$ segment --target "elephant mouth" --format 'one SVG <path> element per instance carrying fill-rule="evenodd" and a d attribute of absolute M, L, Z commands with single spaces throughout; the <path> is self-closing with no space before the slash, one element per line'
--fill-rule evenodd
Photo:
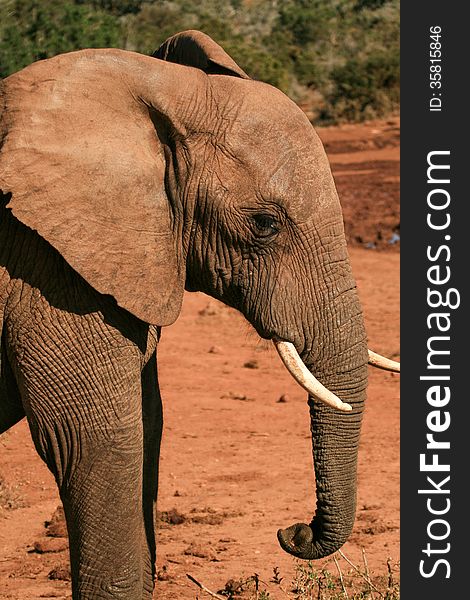
<path fill-rule="evenodd" d="M 327 405 L 342 412 L 351 412 L 353 407 L 349 404 L 344 402 L 319 382 L 306 366 L 299 355 L 293 343 L 273 338 L 272 341 L 284 365 L 295 381 L 313 397 Z M 389 359 L 378 354 L 368 349 L 368 361 L 370 365 L 378 368 L 394 372 L 400 372 L 400 363 Z"/>

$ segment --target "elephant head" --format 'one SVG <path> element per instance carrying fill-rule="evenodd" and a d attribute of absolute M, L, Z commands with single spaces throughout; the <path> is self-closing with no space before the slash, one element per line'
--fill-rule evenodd
<path fill-rule="evenodd" d="M 170 325 L 179 315 L 184 290 L 202 291 L 241 311 L 262 338 L 274 341 L 287 367 L 310 393 L 309 401 L 316 482 L 317 512 L 310 525 L 297 524 L 277 534 L 283 549 L 301 558 L 319 558 L 335 551 L 347 538 L 354 523 L 358 442 L 366 392 L 368 352 L 361 308 L 347 253 L 341 210 L 328 162 L 319 138 L 303 112 L 280 91 L 264 83 L 251 80 L 215 42 L 200 32 L 184 32 L 166 41 L 152 57 L 118 50 L 84 50 L 39 62 L 4 80 L 2 94 L 4 106 L 1 124 L 0 189 L 10 197 L 8 205 L 15 217 L 48 241 L 83 278 L 101 293 L 112 296 L 118 305 L 142 321 L 159 326 Z"/>

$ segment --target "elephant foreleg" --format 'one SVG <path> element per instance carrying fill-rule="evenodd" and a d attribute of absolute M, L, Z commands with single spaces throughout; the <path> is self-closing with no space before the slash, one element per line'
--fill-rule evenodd
<path fill-rule="evenodd" d="M 155 351 L 144 368 L 142 374 L 142 412 L 144 447 L 143 476 L 143 510 L 145 530 L 145 536 L 143 540 L 144 572 L 147 571 L 147 576 L 144 575 L 144 582 L 151 584 L 149 588 L 145 590 L 149 594 L 148 599 L 152 598 L 156 556 L 154 521 L 154 509 L 157 496 L 159 459 L 163 422 L 162 405 L 158 381 L 156 355 Z"/>
<path fill-rule="evenodd" d="M 130 422 L 117 432 L 113 440 L 99 448 L 95 448 L 94 456 L 82 461 L 71 478 L 62 485 L 60 493 L 64 506 L 69 534 L 74 600 L 116 599 L 139 600 L 150 597 L 147 590 L 152 587 L 152 574 L 148 572 L 148 562 L 142 551 L 144 535 L 141 500 L 142 494 L 142 445 L 131 440 L 138 424 Z"/>
<path fill-rule="evenodd" d="M 116 330 L 104 331 L 109 325 L 101 323 L 101 332 L 84 320 L 70 331 L 72 321 L 81 317 L 67 314 L 67 321 L 55 330 L 53 339 L 49 339 L 50 321 L 43 330 L 41 324 L 28 339 L 27 352 L 19 354 L 14 369 L 17 374 L 34 443 L 39 453 L 55 476 L 65 511 L 69 536 L 73 600 L 150 600 L 152 592 L 155 549 L 150 537 L 150 509 L 144 498 L 152 488 L 150 506 L 156 489 L 155 460 L 143 454 L 158 445 L 160 411 L 149 406 L 156 394 L 149 391 L 156 374 L 148 366 L 142 371 L 143 357 L 138 348 Z M 92 341 L 85 347 L 77 347 L 79 334 Z M 59 339 L 59 335 L 68 337 L 66 341 Z"/>

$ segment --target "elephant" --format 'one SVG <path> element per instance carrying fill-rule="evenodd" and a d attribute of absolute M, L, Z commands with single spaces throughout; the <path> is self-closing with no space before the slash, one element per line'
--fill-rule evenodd
<path fill-rule="evenodd" d="M 251 79 L 215 41 L 200 31 L 184 31 L 170 38 L 151 56 L 118 49 L 84 49 L 36 62 L 0 82 L 0 432 L 26 417 L 37 452 L 55 477 L 68 525 L 73 599 L 144 599 L 153 595 L 156 553 L 153 516 L 157 492 L 162 413 L 156 360 L 160 335 L 179 316 L 184 292 L 203 292 L 241 312 L 260 337 L 273 342 L 290 373 L 308 392 L 317 503 L 314 519 L 277 531 L 281 548 L 298 558 L 318 559 L 336 551 L 348 538 L 355 519 L 357 453 L 367 385 L 367 363 L 397 371 L 397 364 L 368 350 L 363 315 L 347 252 L 341 208 L 326 154 L 316 131 L 300 108 L 276 87 Z"/>

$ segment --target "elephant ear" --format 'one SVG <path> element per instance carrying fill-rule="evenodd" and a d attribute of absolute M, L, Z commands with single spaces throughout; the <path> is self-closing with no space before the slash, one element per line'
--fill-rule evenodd
<path fill-rule="evenodd" d="M 181 232 L 177 233 L 174 199 L 169 196 L 167 152 L 158 129 L 159 122 L 165 133 L 180 139 L 186 134 L 185 126 L 171 110 L 184 104 L 184 98 L 176 98 L 189 88 L 194 93 L 206 77 L 203 73 L 177 65 L 173 65 L 134 53 L 111 49 L 79 51 L 38 62 L 0 82 L 0 92 L 0 190 L 10 199 L 8 205 L 16 218 L 45 238 L 86 281 L 101 293 L 113 295 L 119 305 L 146 322 L 157 325 L 170 325 L 180 312 L 185 282 L 185 265 L 182 256 Z"/>
<path fill-rule="evenodd" d="M 246 79 L 251 79 L 223 49 L 223 48 L 207 35 L 199 31 L 193 30 L 188 30 L 177 34 L 167 39 L 153 54 L 154 57 L 167 61 L 197 68 L 208 74 L 230 75 Z"/>

